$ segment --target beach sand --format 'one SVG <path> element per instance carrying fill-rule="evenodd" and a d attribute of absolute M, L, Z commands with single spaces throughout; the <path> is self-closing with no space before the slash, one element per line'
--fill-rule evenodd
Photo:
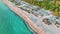
<path fill-rule="evenodd" d="M 26 22 L 32 29 L 34 31 L 38 34 L 45 34 L 37 25 L 32 22 L 34 21 L 32 21 L 24 14 L 20 12 L 23 11 L 15 6 L 12 6 L 12 3 L 6 0 L 2 0 L 11 10 L 24 19 Z"/>

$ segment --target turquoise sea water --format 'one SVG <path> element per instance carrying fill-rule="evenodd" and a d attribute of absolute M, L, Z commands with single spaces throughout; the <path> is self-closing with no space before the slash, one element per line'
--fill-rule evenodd
<path fill-rule="evenodd" d="M 32 33 L 29 29 L 28 27 L 27 29 L 27 27 L 24 20 L 13 12 L 5 5 L 1 2 L 0 3 L 0 34 L 32 34 Z"/>

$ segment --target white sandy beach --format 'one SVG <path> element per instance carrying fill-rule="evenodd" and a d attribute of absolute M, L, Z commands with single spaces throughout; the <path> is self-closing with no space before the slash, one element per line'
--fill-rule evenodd
<path fill-rule="evenodd" d="M 24 19 L 29 26 L 38 34 L 46 34 L 38 27 L 37 26 L 37 25 L 32 22 L 25 14 L 21 13 L 22 10 L 16 7 L 17 6 L 12 6 L 12 3 L 6 0 L 2 0 L 11 10 Z"/>

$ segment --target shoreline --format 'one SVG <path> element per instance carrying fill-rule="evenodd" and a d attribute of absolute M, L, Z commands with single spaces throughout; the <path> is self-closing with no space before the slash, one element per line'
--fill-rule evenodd
<path fill-rule="evenodd" d="M 46 34 L 43 32 L 42 31 L 38 26 L 37 28 L 37 25 L 32 22 L 25 14 L 21 13 L 22 10 L 18 8 L 15 6 L 13 8 L 12 3 L 8 2 L 10 1 L 4 0 L 2 1 L 15 13 L 21 17 L 22 17 L 22 20 L 23 18 L 26 22 L 32 29 L 33 30 L 36 32 L 38 33 L 36 34 Z"/>

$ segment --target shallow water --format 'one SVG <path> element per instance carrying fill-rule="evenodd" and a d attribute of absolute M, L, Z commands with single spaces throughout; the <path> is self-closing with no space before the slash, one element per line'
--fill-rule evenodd
<path fill-rule="evenodd" d="M 28 27 L 26 25 L 24 20 L 13 12 L 5 5 L 1 2 L 0 3 L 0 34 L 32 34 L 32 33 Z"/>

